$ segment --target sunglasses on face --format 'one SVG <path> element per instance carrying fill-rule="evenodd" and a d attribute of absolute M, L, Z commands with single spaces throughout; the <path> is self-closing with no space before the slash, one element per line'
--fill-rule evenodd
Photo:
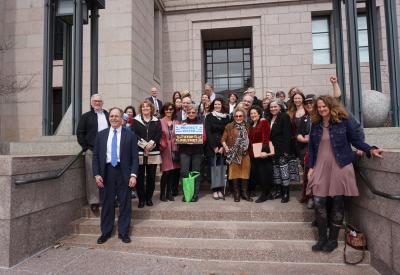
<path fill-rule="evenodd" d="M 196 112 L 187 112 L 187 114 L 196 114 Z"/>
<path fill-rule="evenodd" d="M 175 109 L 171 108 L 167 108 L 169 109 L 166 109 L 166 111 L 173 111 Z"/>

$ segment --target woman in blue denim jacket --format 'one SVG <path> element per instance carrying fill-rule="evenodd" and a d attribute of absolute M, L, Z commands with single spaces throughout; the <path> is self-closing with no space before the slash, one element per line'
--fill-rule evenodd
<path fill-rule="evenodd" d="M 318 231 L 318 242 L 312 248 L 313 251 L 319 251 L 332 252 L 338 245 L 337 241 L 340 228 L 342 224 L 344 216 L 344 196 L 358 196 L 358 191 L 352 162 L 354 157 L 351 146 L 363 151 L 369 156 L 381 157 L 381 150 L 366 144 L 357 132 L 354 123 L 349 121 L 349 115 L 345 109 L 337 100 L 330 96 L 319 96 L 313 108 L 312 119 L 313 124 L 311 129 L 309 141 L 309 165 L 307 193 L 314 195 L 314 201 L 316 220 Z M 328 197 L 331 201 L 329 235 L 328 234 L 328 212 L 326 206 Z"/>

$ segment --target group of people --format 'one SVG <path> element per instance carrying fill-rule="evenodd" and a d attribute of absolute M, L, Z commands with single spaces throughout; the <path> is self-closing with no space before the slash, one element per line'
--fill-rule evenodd
<path fill-rule="evenodd" d="M 111 236 L 114 218 L 114 206 L 116 197 L 120 207 L 119 236 L 123 242 L 130 242 L 129 232 L 131 205 L 131 188 L 136 187 L 139 208 L 153 205 L 157 165 L 162 172 L 160 183 L 160 201 L 173 201 L 179 193 L 181 180 L 189 175 L 189 171 L 200 171 L 205 167 L 214 200 L 225 200 L 225 187 L 213 183 L 217 177 L 210 177 L 211 169 L 218 166 L 227 166 L 227 181 L 236 203 L 241 200 L 252 201 L 258 184 L 261 192 L 255 202 L 261 203 L 267 200 L 280 198 L 283 204 L 290 200 L 290 182 L 300 182 L 299 166 L 303 167 L 303 190 L 301 202 L 306 202 L 309 208 L 314 207 L 319 236 L 317 244 L 312 247 L 313 251 L 333 251 L 337 246 L 338 233 L 344 217 L 344 197 L 358 195 L 352 163 L 353 157 L 351 145 L 371 156 L 381 157 L 381 150 L 365 143 L 361 126 L 340 103 L 340 90 L 335 77 L 330 77 L 335 96 L 323 96 L 305 95 L 298 87 L 290 88 L 287 102 L 283 91 L 274 92 L 268 90 L 264 99 L 257 99 L 255 88 L 247 88 L 241 101 L 236 93 L 230 93 L 227 100 L 213 92 L 213 84 L 206 82 L 199 106 L 194 104 L 189 91 L 174 92 L 171 102 L 162 103 L 158 98 L 157 88 L 152 87 L 151 96 L 139 104 L 137 115 L 133 106 L 126 107 L 124 111 L 118 108 L 111 108 L 109 115 L 102 107 L 103 103 L 100 94 L 93 95 L 91 99 L 92 110 L 84 114 L 79 123 L 77 133 L 78 141 L 86 153 L 87 197 L 93 211 L 97 211 L 100 201 L 96 187 L 102 190 L 101 235 L 97 243 L 104 243 Z M 203 124 L 203 143 L 176 144 L 176 125 Z M 190 202 L 196 202 L 199 198 L 200 184 L 203 178 L 202 174 L 195 179 L 194 194 Z M 90 179 L 95 177 L 96 185 Z"/>

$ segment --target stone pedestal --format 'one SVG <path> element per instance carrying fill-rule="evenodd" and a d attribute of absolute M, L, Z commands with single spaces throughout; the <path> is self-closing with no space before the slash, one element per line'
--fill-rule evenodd
<path fill-rule="evenodd" d="M 53 244 L 53 242 L 70 232 L 70 223 L 81 216 L 81 208 L 85 198 L 83 156 L 59 179 L 17 186 L 13 183 L 15 179 L 27 179 L 53 175 L 65 165 L 73 156 L 66 155 L 62 156 L 28 156 L 0 155 L 0 267 L 10 267 L 39 251 Z"/>

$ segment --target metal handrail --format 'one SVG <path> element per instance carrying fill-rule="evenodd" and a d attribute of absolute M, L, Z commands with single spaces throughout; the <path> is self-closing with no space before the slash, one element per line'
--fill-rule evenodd
<path fill-rule="evenodd" d="M 388 199 L 395 200 L 400 200 L 400 194 L 398 195 L 389 194 L 375 189 L 375 188 L 368 179 L 365 175 L 366 174 L 362 173 L 358 167 L 354 167 L 357 169 L 354 169 L 358 174 L 361 178 L 370 191 L 374 194 Z"/>
<path fill-rule="evenodd" d="M 24 180 L 15 180 L 15 185 L 23 185 L 27 184 L 32 183 L 43 181 L 51 180 L 59 178 L 75 163 L 84 152 L 85 150 L 82 149 L 71 161 L 66 164 L 66 166 L 55 175 L 51 176 L 41 177 L 32 179 Z"/>

